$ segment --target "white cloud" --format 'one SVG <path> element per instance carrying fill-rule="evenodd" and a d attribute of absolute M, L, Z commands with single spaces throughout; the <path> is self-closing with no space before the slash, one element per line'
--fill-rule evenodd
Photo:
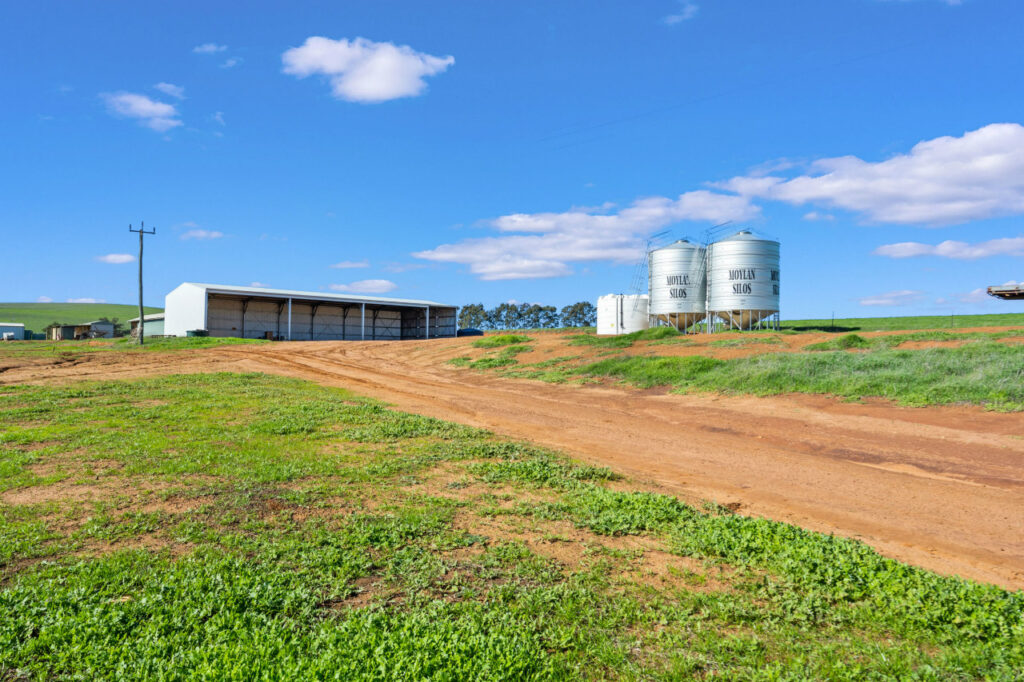
<path fill-rule="evenodd" d="M 877 255 L 886 256 L 892 258 L 906 258 L 918 256 L 934 256 L 964 260 L 972 260 L 1000 255 L 1024 256 L 1024 236 L 1013 238 L 1000 238 L 974 244 L 960 241 L 947 240 L 935 245 L 916 242 L 903 242 L 879 246 L 873 253 Z"/>
<path fill-rule="evenodd" d="M 185 89 L 183 86 L 179 86 L 163 82 L 161 82 L 154 85 L 153 87 L 167 95 L 180 99 L 185 99 Z"/>
<path fill-rule="evenodd" d="M 218 111 L 211 117 L 215 122 L 222 126 L 227 125 L 223 116 L 223 112 Z"/>
<path fill-rule="evenodd" d="M 242 59 L 238 57 L 230 57 L 220 64 L 220 68 L 228 69 L 233 67 L 241 63 Z"/>
<path fill-rule="evenodd" d="M 1013 122 L 987 125 L 958 137 L 947 136 L 919 142 L 910 151 L 880 162 L 869 162 L 853 156 L 822 159 L 811 164 L 811 173 L 790 178 L 752 175 L 738 177 L 712 185 L 750 197 L 760 197 L 798 205 L 811 203 L 858 212 L 876 222 L 929 225 L 945 225 L 1006 215 L 1024 213 L 1024 127 Z"/>
<path fill-rule="evenodd" d="M 105 299 L 92 298 L 88 297 L 84 297 L 82 298 L 70 298 L 66 299 L 66 302 L 71 303 L 106 303 Z"/>
<path fill-rule="evenodd" d="M 965 294 L 960 294 L 956 297 L 958 301 L 962 303 L 979 304 L 987 303 L 993 300 L 988 296 L 986 287 L 979 287 Z"/>
<path fill-rule="evenodd" d="M 256 281 L 252 281 L 249 286 L 251 287 L 262 288 L 268 288 L 268 284 Z"/>
<path fill-rule="evenodd" d="M 213 54 L 223 52 L 229 48 L 225 45 L 220 45 L 211 42 L 199 45 L 193 48 L 192 52 L 199 54 Z"/>
<path fill-rule="evenodd" d="M 997 303 L 996 299 L 988 295 L 987 291 L 987 287 L 979 287 L 969 292 L 955 295 L 958 302 L 972 304 L 978 304 Z M 1001 285 L 1004 286 L 1012 286 L 1019 285 L 1022 283 L 1011 279 Z M 948 303 L 945 299 L 940 299 L 936 302 Z"/>
<path fill-rule="evenodd" d="M 675 25 L 693 18 L 698 13 L 699 7 L 693 0 L 679 0 L 679 10 L 676 14 L 671 14 L 663 18 L 662 22 L 670 26 Z"/>
<path fill-rule="evenodd" d="M 134 262 L 137 259 L 132 254 L 113 253 L 96 257 L 96 260 L 103 263 L 112 264 L 125 264 Z"/>
<path fill-rule="evenodd" d="M 289 49 L 282 54 L 283 72 L 301 78 L 316 74 L 326 76 L 331 84 L 333 95 L 337 98 L 355 102 L 378 102 L 419 95 L 426 87 L 425 77 L 442 73 L 456 61 L 452 56 L 439 57 L 415 51 L 410 46 L 398 46 L 388 42 L 379 43 L 362 38 L 333 40 L 325 37 L 314 36 L 308 38 L 302 46 Z"/>
<path fill-rule="evenodd" d="M 861 306 L 904 306 L 920 301 L 923 297 L 923 292 L 914 290 L 899 290 L 860 299 L 859 302 Z"/>
<path fill-rule="evenodd" d="M 46 296 L 41 296 L 37 297 L 36 302 L 41 303 L 48 303 L 53 302 L 53 298 Z"/>
<path fill-rule="evenodd" d="M 179 113 L 173 105 L 155 100 L 140 94 L 124 92 L 101 94 L 111 114 L 122 117 L 138 119 L 141 125 L 159 132 L 163 132 L 183 124 L 178 118 Z"/>
<path fill-rule="evenodd" d="M 332 284 L 328 287 L 334 291 L 351 293 L 378 294 L 386 293 L 395 290 L 398 285 L 388 280 L 378 279 L 370 279 L 353 282 L 348 284 Z"/>
<path fill-rule="evenodd" d="M 180 239 L 185 240 L 195 239 L 198 240 L 209 240 L 222 238 L 225 235 L 219 231 L 200 229 L 191 229 L 181 235 Z"/>
<path fill-rule="evenodd" d="M 414 257 L 440 262 L 468 264 L 471 272 L 484 280 L 528 279 L 561 276 L 572 273 L 570 263 L 607 260 L 621 263 L 634 262 L 642 256 L 645 237 L 656 230 L 683 220 L 717 223 L 729 220 L 745 220 L 757 216 L 760 210 L 745 198 L 699 190 L 680 195 L 677 199 L 654 197 L 639 199 L 628 207 L 614 213 L 592 208 L 575 208 L 562 213 L 513 214 L 497 218 L 489 224 L 499 232 L 514 234 L 465 240 L 414 253 Z"/>
<path fill-rule="evenodd" d="M 365 268 L 369 267 L 369 262 L 365 259 L 360 261 L 342 261 L 328 266 L 331 268 L 338 269 L 342 269 Z"/>
<path fill-rule="evenodd" d="M 832 215 L 827 213 L 823 213 L 815 211 L 807 212 L 803 217 L 804 220 L 813 221 L 832 221 L 836 218 Z"/>

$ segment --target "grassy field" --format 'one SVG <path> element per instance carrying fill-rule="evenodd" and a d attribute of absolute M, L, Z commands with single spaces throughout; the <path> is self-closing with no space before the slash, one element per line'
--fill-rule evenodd
<path fill-rule="evenodd" d="M 1009 312 L 1001 314 L 993 314 L 897 317 L 862 318 L 836 318 L 833 323 L 832 319 L 784 320 L 781 326 L 782 330 L 839 332 L 868 331 L 883 331 L 960 328 L 995 326 L 1024 326 L 1024 312 Z M 1021 308 L 1008 303 L 1008 309 Z"/>
<path fill-rule="evenodd" d="M 854 399 L 869 397 L 888 398 L 901 405 L 916 406 L 965 403 L 1003 411 L 1024 411 L 1024 381 L 1020 375 L 1024 364 L 1024 346 L 974 341 L 958 348 L 932 348 L 916 350 L 892 350 L 887 348 L 865 353 L 838 351 L 814 353 L 771 353 L 727 360 L 699 356 L 681 357 L 620 356 L 585 365 L 572 370 L 580 375 L 613 377 L 641 387 L 668 385 L 679 391 L 697 390 L 772 395 L 795 392 L 827 394 Z"/>
<path fill-rule="evenodd" d="M 132 337 L 124 337 L 116 339 L 102 339 L 54 342 L 39 340 L 5 344 L 0 353 L 0 360 L 5 357 L 53 357 L 73 355 L 80 353 L 105 352 L 115 351 L 126 352 L 172 351 L 207 348 L 229 345 L 259 345 L 273 342 L 260 339 L 248 339 L 224 337 L 189 337 L 149 339 L 140 347 Z"/>
<path fill-rule="evenodd" d="M 108 304 L 62 303 L 0 303 L 0 322 L 17 322 L 36 332 L 43 332 L 46 326 L 54 322 L 73 324 L 90 322 L 105 316 L 109 319 L 117 318 L 125 324 L 128 320 L 138 316 L 138 307 L 131 305 Z M 144 307 L 146 314 L 162 312 L 162 308 Z"/>
<path fill-rule="evenodd" d="M 52 387 L 0 387 L 0 646 L 0 679 L 198 679 L 493 680 L 594 679 L 1014 679 L 1024 667 L 1024 594 L 939 576 L 882 558 L 863 544 L 738 515 L 711 503 L 698 510 L 668 496 L 647 493 L 605 469 L 577 464 L 556 453 L 494 437 L 486 432 L 390 410 L 344 391 L 262 374 L 214 374 Z"/>
<path fill-rule="evenodd" d="M 566 346 L 589 346 L 607 349 L 597 361 L 582 361 L 579 356 L 563 356 L 522 364 L 518 355 L 530 348 L 516 345 L 475 359 L 468 356 L 451 359 L 450 364 L 480 370 L 495 370 L 507 376 L 557 382 L 585 382 L 610 378 L 640 387 L 668 386 L 679 392 L 702 391 L 774 395 L 797 392 L 835 395 L 846 399 L 885 398 L 906 406 L 969 404 L 1001 411 L 1024 411 L 1024 344 L 997 342 L 1024 336 L 1024 331 L 978 332 L 919 331 L 866 338 L 853 332 L 807 346 L 804 352 L 763 353 L 725 360 L 702 355 L 679 357 L 657 355 L 657 345 L 688 342 L 688 338 L 664 327 L 622 336 L 599 337 L 584 334 L 570 337 Z M 781 336 L 734 334 L 710 341 L 708 348 L 771 348 L 782 344 Z M 912 349 L 896 348 L 905 342 L 953 342 L 957 345 Z M 650 343 L 637 354 L 625 351 L 644 339 Z"/>

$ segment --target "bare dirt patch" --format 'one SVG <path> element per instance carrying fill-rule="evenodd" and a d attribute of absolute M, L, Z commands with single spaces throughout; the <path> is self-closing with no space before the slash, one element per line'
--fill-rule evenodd
<path fill-rule="evenodd" d="M 870 398 L 856 405 L 825 397 L 801 395 L 771 397 L 659 394 L 606 385 L 556 385 L 457 368 L 446 363 L 452 357 L 480 355 L 468 338 L 415 342 L 303 342 L 224 347 L 169 354 L 97 352 L 83 354 L 76 367 L 25 364 L 19 357 L 4 361 L 18 365 L 0 375 L 0 384 L 30 382 L 54 383 L 208 371 L 262 371 L 340 386 L 393 404 L 400 409 L 475 426 L 561 450 L 589 463 L 602 464 L 699 506 L 702 500 L 738 502 L 743 512 L 863 540 L 885 554 L 944 573 L 954 573 L 1010 587 L 1024 589 L 1024 415 L 995 413 L 969 407 L 904 408 Z M 677 345 L 636 344 L 630 352 L 646 349 L 661 354 L 778 352 L 836 338 L 836 333 L 781 335 L 782 344 L 726 348 L 707 347 L 714 337 Z M 597 357 L 596 349 L 567 345 L 570 334 L 533 334 L 531 358 L 570 356 Z M 845 457 L 837 448 L 860 454 Z M 1007 331 L 1002 328 L 955 331 Z M 867 456 L 879 466 L 865 466 Z"/>

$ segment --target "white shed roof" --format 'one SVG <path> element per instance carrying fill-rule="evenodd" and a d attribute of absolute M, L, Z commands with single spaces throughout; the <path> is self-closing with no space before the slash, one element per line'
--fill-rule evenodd
<path fill-rule="evenodd" d="M 0 326 L 5 327 L 22 327 L 26 326 L 22 323 L 6 322 L 0 322 Z"/>
<path fill-rule="evenodd" d="M 165 313 L 161 312 L 162 313 L 156 313 L 144 315 L 144 321 L 150 321 L 163 320 L 165 317 Z M 140 319 L 137 316 L 128 320 L 129 323 L 136 322 Z"/>
<path fill-rule="evenodd" d="M 188 285 L 203 289 L 210 293 L 220 294 L 260 296 L 260 295 L 273 297 L 312 300 L 334 300 L 342 302 L 361 303 L 369 303 L 383 305 L 393 305 L 443 307 L 455 308 L 459 306 L 424 300 L 395 298 L 314 292 L 291 290 L 236 286 L 189 282 L 185 282 L 182 286 Z"/>

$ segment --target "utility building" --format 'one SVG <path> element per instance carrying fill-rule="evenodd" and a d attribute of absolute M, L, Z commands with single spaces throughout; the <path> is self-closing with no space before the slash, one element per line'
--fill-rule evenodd
<path fill-rule="evenodd" d="M 292 340 L 391 340 L 454 337 L 457 331 L 456 319 L 457 307 L 430 301 L 334 294 L 185 282 L 165 296 L 164 335 L 185 337 L 190 332 L 204 332 L 210 336 Z"/>
<path fill-rule="evenodd" d="M 149 314 L 144 316 L 144 334 L 145 338 L 152 337 L 164 336 L 164 313 Z M 139 318 L 136 317 L 129 320 L 130 330 L 130 335 L 134 338 L 138 337 Z"/>
<path fill-rule="evenodd" d="M 0 339 L 5 340 L 23 340 L 25 337 L 25 328 L 23 323 L 0 322 Z"/>
<path fill-rule="evenodd" d="M 102 321 L 95 321 L 87 323 L 68 325 L 60 325 L 49 328 L 47 334 L 48 340 L 78 340 L 94 338 L 113 338 L 115 329 L 113 323 Z"/>

